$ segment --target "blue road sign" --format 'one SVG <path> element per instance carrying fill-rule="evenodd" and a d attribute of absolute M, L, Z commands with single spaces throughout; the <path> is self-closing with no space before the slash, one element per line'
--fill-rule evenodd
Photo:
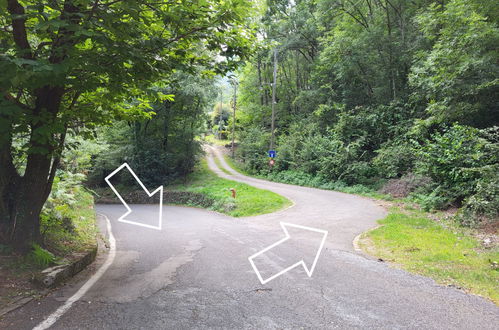
<path fill-rule="evenodd" d="M 268 154 L 270 158 L 275 158 L 276 156 L 276 151 L 274 150 L 270 150 L 269 149 Z"/>

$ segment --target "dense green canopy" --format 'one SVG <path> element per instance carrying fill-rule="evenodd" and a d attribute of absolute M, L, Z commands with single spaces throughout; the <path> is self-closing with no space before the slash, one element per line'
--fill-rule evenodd
<path fill-rule="evenodd" d="M 421 201 L 429 208 L 468 205 L 481 190 L 482 209 L 486 208 L 491 216 L 496 216 L 499 202 L 496 192 L 499 181 L 497 174 L 497 126 L 499 122 L 499 5 L 497 1 L 470 0 L 420 1 L 390 0 L 326 0 L 308 1 L 268 0 L 259 27 L 261 44 L 258 52 L 241 72 L 240 104 L 241 142 L 239 154 L 249 169 L 266 175 L 269 171 L 265 154 L 271 139 L 261 131 L 270 133 L 271 119 L 271 90 L 274 50 L 278 51 L 276 127 L 278 158 L 269 176 L 291 182 L 320 181 L 324 187 L 336 181 L 342 184 L 361 184 L 378 188 L 388 179 L 397 179 L 412 187 L 418 187 Z"/>
<path fill-rule="evenodd" d="M 176 71 L 192 72 L 194 68 L 203 67 L 202 75 L 226 72 L 231 69 L 249 53 L 253 37 L 247 13 L 251 10 L 251 2 L 244 0 L 213 1 L 209 0 L 184 1 L 112 0 L 20 1 L 16 0 L 1 0 L 0 6 L 0 169 L 0 230 L 3 240 L 21 242 L 36 240 L 38 233 L 38 215 L 50 191 L 67 134 L 82 134 L 98 125 L 109 125 L 116 119 L 134 119 L 151 117 L 153 104 L 172 99 L 171 95 L 162 93 Z"/>

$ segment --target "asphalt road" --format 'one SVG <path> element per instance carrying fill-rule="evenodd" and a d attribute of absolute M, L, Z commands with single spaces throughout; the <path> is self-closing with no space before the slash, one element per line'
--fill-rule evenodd
<path fill-rule="evenodd" d="M 352 195 L 263 181 L 233 173 L 229 176 L 218 169 L 210 155 L 209 164 L 219 175 L 277 192 L 292 200 L 294 205 L 282 211 L 261 216 L 235 219 L 202 209 L 171 206 L 165 206 L 163 212 L 163 231 L 157 231 L 116 221 L 127 210 L 119 205 L 98 205 L 96 210 L 110 219 L 116 243 L 116 258 L 102 277 L 53 324 L 53 329 L 333 329 L 378 328 L 401 329 L 497 329 L 499 324 L 499 308 L 489 301 L 453 288 L 438 285 L 430 279 L 413 275 L 367 257 L 354 250 L 352 242 L 356 235 L 376 225 L 376 220 L 385 216 L 385 211 L 373 201 Z M 312 277 L 308 277 L 303 267 L 296 267 L 262 286 L 247 258 L 285 237 L 280 221 L 329 231 Z M 8 315 L 0 324 L 1 329 L 30 329 L 40 323 L 67 301 L 105 261 L 109 254 L 102 253 L 97 262 L 64 287 L 39 301 L 35 301 Z M 319 242 L 316 234 L 290 232 L 292 238 L 258 258 L 258 268 L 266 278 L 302 259 L 309 265 L 317 251 Z M 145 221 L 156 218 L 158 207 L 153 205 L 133 205 L 134 216 Z M 105 220 L 100 216 L 102 231 L 106 233 Z M 220 157 L 223 167 L 230 169 Z"/>

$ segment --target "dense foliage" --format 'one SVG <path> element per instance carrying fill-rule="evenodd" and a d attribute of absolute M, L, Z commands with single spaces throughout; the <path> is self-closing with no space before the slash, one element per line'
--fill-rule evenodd
<path fill-rule="evenodd" d="M 99 137 L 96 142 L 102 146 L 102 151 L 94 157 L 88 184 L 92 186 L 106 185 L 104 181 L 105 177 L 125 161 L 130 165 L 146 186 L 153 187 L 166 183 L 191 172 L 202 151 L 198 136 L 206 130 L 207 112 L 211 107 L 216 94 L 213 77 L 177 72 L 168 87 L 161 90 L 166 95 L 174 95 L 174 97 L 154 104 L 153 109 L 155 115 L 150 118 L 128 122 L 124 121 L 116 122 L 113 127 L 105 127 L 99 130 Z M 126 182 L 132 177 L 124 177 L 122 183 L 135 186 L 135 182 Z"/>
<path fill-rule="evenodd" d="M 131 120 L 149 118 L 153 115 L 152 105 L 172 99 L 161 90 L 171 82 L 171 76 L 178 71 L 189 73 L 199 66 L 205 67 L 203 74 L 223 73 L 235 67 L 250 52 L 252 36 L 248 14 L 252 2 L 245 0 L 216 1 L 212 0 L 195 1 L 99 0 L 34 1 L 2 0 L 0 6 L 0 241 L 14 244 L 20 250 L 26 250 L 32 241 L 40 241 L 40 212 L 50 193 L 65 144 L 66 136 L 89 134 L 99 125 L 110 125 L 116 120 Z"/>
<path fill-rule="evenodd" d="M 288 178 L 290 182 L 307 178 L 321 182 L 320 186 L 348 184 L 361 184 L 378 189 L 387 180 L 411 181 L 412 196 L 427 208 L 445 208 L 451 206 L 465 206 L 459 217 L 465 225 L 484 218 L 497 218 L 499 207 L 498 194 L 498 140 L 499 109 L 497 96 L 499 92 L 499 4 L 495 1 L 461 0 L 436 1 L 372 0 L 326 0 L 308 1 L 268 0 L 260 25 L 261 44 L 258 52 L 240 73 L 240 141 L 239 156 L 250 170 L 273 177 Z M 278 69 L 276 113 L 277 163 L 271 170 L 265 153 L 269 145 L 269 136 L 260 132 L 270 132 L 273 51 L 278 50 Z"/>

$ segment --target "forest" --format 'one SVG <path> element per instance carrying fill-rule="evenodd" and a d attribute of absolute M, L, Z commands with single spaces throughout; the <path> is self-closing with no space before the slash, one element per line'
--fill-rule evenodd
<path fill-rule="evenodd" d="M 78 202 L 77 193 L 84 183 L 103 184 L 103 179 L 115 165 L 127 161 L 143 176 L 146 184 L 184 175 L 191 170 L 201 149 L 195 139 L 205 121 L 204 111 L 212 96 L 211 92 L 215 76 L 234 70 L 250 54 L 254 37 L 252 23 L 246 14 L 252 6 L 247 0 L 215 1 L 184 1 L 172 2 L 88 0 L 68 1 L 33 1 L 1 0 L 0 7 L 0 237 L 3 246 L 9 246 L 22 253 L 30 252 L 33 244 L 47 246 L 47 232 L 65 222 L 73 206 Z M 90 193 L 85 187 L 83 194 Z"/>
<path fill-rule="evenodd" d="M 347 0 L 287 1 L 268 1 L 256 33 L 260 47 L 240 71 L 237 132 L 240 143 L 237 154 L 245 170 L 273 180 L 331 189 L 353 186 L 359 191 L 375 191 L 388 192 L 397 197 L 408 197 L 427 210 L 459 208 L 456 218 L 464 226 L 475 226 L 496 221 L 499 212 L 498 121 L 499 70 L 498 53 L 499 37 L 498 24 L 499 4 L 495 1 L 453 0 L 447 1 Z M 275 147 L 277 154 L 275 166 L 270 168 L 264 152 L 270 148 L 273 69 L 277 63 L 275 117 Z"/>
<path fill-rule="evenodd" d="M 105 185 L 104 178 L 124 161 L 131 165 L 147 186 L 178 184 L 195 170 L 203 156 L 202 143 L 213 133 L 237 141 L 235 162 L 244 172 L 271 180 L 340 191 L 348 186 L 359 192 L 379 192 L 410 199 L 426 210 L 459 209 L 455 216 L 460 225 L 473 227 L 497 223 L 499 208 L 499 55 L 499 2 L 490 0 L 269 0 L 185 1 L 169 2 L 92 0 L 66 1 L 36 1 L 2 0 L 0 8 L 0 246 L 24 253 L 39 245 L 50 249 L 50 231 L 57 226 L 71 232 L 71 211 L 83 196 L 90 196 Z M 274 166 L 268 166 L 267 150 L 275 148 L 277 155 Z M 236 120 L 232 115 L 233 106 L 237 109 Z M 272 124 L 272 105 L 276 121 Z"/>

